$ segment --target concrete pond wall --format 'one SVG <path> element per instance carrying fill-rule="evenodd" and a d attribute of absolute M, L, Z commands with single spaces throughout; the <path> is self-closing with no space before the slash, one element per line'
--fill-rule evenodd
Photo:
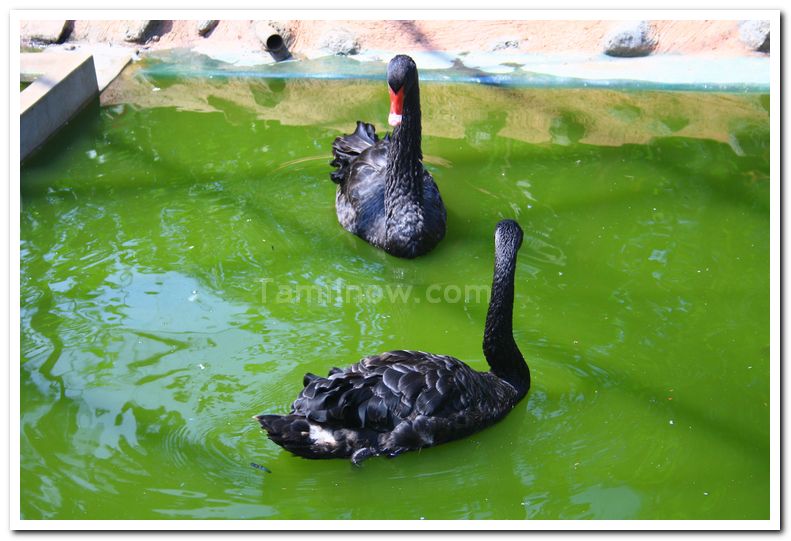
<path fill-rule="evenodd" d="M 607 72 L 611 77 L 640 79 L 639 73 L 651 72 L 655 81 L 666 77 L 675 82 L 684 69 L 705 78 L 720 72 L 733 72 L 731 59 L 741 59 L 742 83 L 762 82 L 770 49 L 770 22 L 766 20 L 706 20 L 700 21 L 654 20 L 616 21 L 598 20 L 445 20 L 28 20 L 20 22 L 20 51 L 45 51 L 23 54 L 22 71 L 40 70 L 41 79 L 21 92 L 21 160 L 30 154 L 90 100 L 104 90 L 131 60 L 170 50 L 187 50 L 232 64 L 270 62 L 287 58 L 308 59 L 337 55 L 361 59 L 381 59 L 398 52 L 422 54 L 425 62 L 432 55 L 469 64 L 477 53 L 500 62 L 525 65 L 524 55 L 564 59 L 560 65 L 545 64 L 541 69 L 558 77 L 595 77 Z M 658 62 L 640 64 L 635 58 L 676 58 L 669 68 Z M 600 61 L 603 57 L 626 63 L 615 66 Z M 678 70 L 677 58 L 688 58 L 686 66 Z M 572 63 L 568 55 L 577 55 Z"/>

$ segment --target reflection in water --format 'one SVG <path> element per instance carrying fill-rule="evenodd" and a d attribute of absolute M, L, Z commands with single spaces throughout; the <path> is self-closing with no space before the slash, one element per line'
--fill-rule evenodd
<path fill-rule="evenodd" d="M 329 142 L 359 119 L 385 118 L 379 82 L 301 80 L 171 80 L 154 93 L 145 77 L 121 80 L 103 97 L 106 106 L 75 121 L 23 169 L 20 260 L 22 513 L 25 518 L 277 518 L 282 519 L 764 518 L 768 512 L 768 136 L 765 100 L 755 95 L 517 89 L 466 85 L 426 84 L 424 147 L 449 211 L 449 234 L 436 251 L 415 261 L 394 260 L 337 227 L 329 168 Z M 486 300 L 429 302 L 431 286 L 490 285 L 493 223 L 504 217 L 519 218 L 526 234 L 518 265 L 514 333 L 531 367 L 534 383 L 527 400 L 496 426 L 458 442 L 354 468 L 347 461 L 310 461 L 294 457 L 267 441 L 249 417 L 262 411 L 286 412 L 306 372 L 321 373 L 395 347 L 452 354 L 484 370 L 481 342 Z M 279 297 L 279 291 L 311 286 L 331 291 L 377 286 L 412 288 L 404 299 Z M 331 95 L 334 107 L 316 107 Z"/>
<path fill-rule="evenodd" d="M 581 114 L 568 111 L 565 111 L 551 120 L 549 128 L 552 143 L 566 146 L 567 145 L 578 142 L 585 137 L 587 131 L 587 127 L 591 122 L 585 118 Z"/>
<path fill-rule="evenodd" d="M 733 124 L 760 120 L 756 126 L 768 137 L 767 107 L 764 95 L 699 92 L 624 91 L 596 89 L 523 88 L 491 85 L 452 84 L 424 80 L 421 90 L 424 135 L 464 140 L 476 147 L 497 135 L 531 143 L 553 142 L 557 144 L 582 143 L 607 146 L 648 143 L 655 137 L 671 135 L 727 141 Z M 195 112 L 215 112 L 232 106 L 254 112 L 259 119 L 274 120 L 290 126 L 327 126 L 347 134 L 353 129 L 355 120 L 362 119 L 371 122 L 383 133 L 386 129 L 387 105 L 383 82 L 360 79 L 344 80 L 229 77 L 180 79 L 174 75 L 160 75 L 152 82 L 149 67 L 140 62 L 133 70 L 125 70 L 120 79 L 102 94 L 102 105 L 131 104 L 140 108 L 172 107 Z M 329 96 L 333 107 L 319 107 Z M 153 86 L 161 90 L 152 93 Z"/>

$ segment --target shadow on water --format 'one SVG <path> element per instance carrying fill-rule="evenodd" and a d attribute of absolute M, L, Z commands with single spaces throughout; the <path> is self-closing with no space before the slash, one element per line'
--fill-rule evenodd
<path fill-rule="evenodd" d="M 58 130 L 41 146 L 28 155 L 21 163 L 23 170 L 29 167 L 33 168 L 43 164 L 67 152 L 70 147 L 70 141 L 86 137 L 92 138 L 101 136 L 103 127 L 99 119 L 102 109 L 98 97 L 89 101 L 81 111 L 74 116 L 71 120 Z M 21 185 L 23 197 L 27 194 L 25 190 L 31 188 L 24 181 Z"/>
<path fill-rule="evenodd" d="M 767 213 L 769 209 L 762 187 L 769 183 L 768 168 L 768 146 L 756 146 L 749 155 L 742 152 L 735 160 L 733 147 L 725 144 L 715 144 L 711 142 L 684 138 L 662 138 L 654 141 L 651 146 L 652 152 L 663 153 L 662 162 L 672 175 L 688 179 L 692 183 L 703 182 L 716 194 L 731 205 L 741 206 L 747 204 Z M 751 131 L 749 136 L 768 141 L 768 132 L 764 131 L 756 136 Z M 690 156 L 706 156 L 706 159 L 690 159 Z"/>

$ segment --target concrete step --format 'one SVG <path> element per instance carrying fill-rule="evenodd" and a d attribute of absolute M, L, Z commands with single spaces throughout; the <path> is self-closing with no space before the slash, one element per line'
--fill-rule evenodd
<path fill-rule="evenodd" d="M 26 53 L 20 54 L 20 80 L 33 82 L 20 93 L 20 161 L 24 159 L 40 146 L 112 82 L 131 60 L 132 54 L 128 49 L 107 47 L 107 51 L 101 50 L 88 52 L 84 50 Z"/>

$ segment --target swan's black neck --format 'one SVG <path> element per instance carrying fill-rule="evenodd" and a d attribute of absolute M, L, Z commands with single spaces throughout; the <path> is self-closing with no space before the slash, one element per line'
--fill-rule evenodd
<path fill-rule="evenodd" d="M 388 154 L 388 187 L 391 183 L 394 188 L 407 179 L 416 178 L 420 181 L 422 171 L 421 130 L 421 114 L 419 88 L 416 73 L 415 80 L 409 89 L 405 91 L 401 124 L 395 128 Z"/>
<path fill-rule="evenodd" d="M 483 345 L 484 354 L 491 368 L 492 373 L 514 386 L 517 390 L 519 400 L 526 394 L 530 386 L 530 374 L 529 369 L 513 337 L 512 322 L 513 318 L 514 284 L 517 246 L 510 244 L 496 246 L 494 275 L 491 296 L 485 327 Z"/>
<path fill-rule="evenodd" d="M 421 115 L 418 83 L 416 79 L 404 95 L 403 110 L 401 124 L 395 128 L 388 151 L 384 201 L 388 242 L 395 245 L 412 242 L 418 237 L 423 224 L 423 173 L 421 143 Z"/>

